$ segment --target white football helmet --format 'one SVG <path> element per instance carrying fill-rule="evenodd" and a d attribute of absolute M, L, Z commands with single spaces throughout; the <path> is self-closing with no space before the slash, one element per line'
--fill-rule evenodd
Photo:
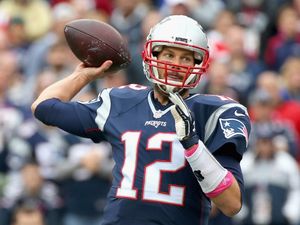
<path fill-rule="evenodd" d="M 206 35 L 203 30 L 203 29 L 199 23 L 193 19 L 182 15 L 173 15 L 166 18 L 161 21 L 151 29 L 144 47 L 143 54 L 143 62 L 144 72 L 148 80 L 156 84 L 165 92 L 176 92 L 182 89 L 193 88 L 197 86 L 200 80 L 201 75 L 206 72 L 208 67 L 209 53 Z M 195 65 L 191 67 L 180 65 L 171 64 L 163 61 L 157 60 L 157 55 L 163 48 L 163 46 L 168 46 L 187 49 L 194 52 Z M 172 79 L 168 79 L 168 73 L 175 72 L 181 72 L 186 71 L 184 79 L 180 81 Z M 165 69 L 164 77 L 159 76 L 158 69 Z"/>

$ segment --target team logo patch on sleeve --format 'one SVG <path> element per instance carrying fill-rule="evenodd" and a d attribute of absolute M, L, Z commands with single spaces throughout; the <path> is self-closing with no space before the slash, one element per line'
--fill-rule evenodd
<path fill-rule="evenodd" d="M 219 121 L 224 134 L 225 138 L 229 139 L 230 138 L 237 135 L 241 135 L 245 137 L 246 141 L 247 145 L 248 143 L 248 132 L 246 127 L 243 122 L 239 121 L 241 120 L 230 118 L 232 119 L 221 119 L 220 117 Z"/>

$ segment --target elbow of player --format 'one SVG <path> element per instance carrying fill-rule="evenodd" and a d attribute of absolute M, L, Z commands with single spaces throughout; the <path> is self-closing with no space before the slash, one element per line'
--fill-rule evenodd
<path fill-rule="evenodd" d="M 225 214 L 223 215 L 225 215 L 229 217 L 233 217 L 234 216 L 240 211 L 242 206 L 240 202 L 235 203 L 237 204 L 233 204 L 229 206 L 228 206 L 221 211 Z"/>
<path fill-rule="evenodd" d="M 31 106 L 31 110 L 34 115 L 37 105 L 36 102 L 34 102 Z"/>

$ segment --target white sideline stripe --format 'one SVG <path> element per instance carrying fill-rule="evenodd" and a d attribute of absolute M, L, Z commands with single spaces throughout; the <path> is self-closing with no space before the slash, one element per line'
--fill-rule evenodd
<path fill-rule="evenodd" d="M 236 107 L 240 108 L 244 111 L 246 115 L 248 115 L 247 108 L 240 104 L 236 103 L 231 103 L 223 105 L 214 111 L 209 118 L 206 123 L 205 127 L 205 131 L 204 144 L 207 141 L 215 129 L 217 125 L 219 117 L 223 113 L 227 110 L 231 108 Z"/>
<path fill-rule="evenodd" d="M 97 110 L 97 115 L 95 119 L 96 124 L 97 124 L 99 129 L 102 131 L 103 131 L 104 127 L 109 115 L 111 107 L 111 101 L 109 95 L 111 89 L 104 89 L 100 95 L 101 100 L 102 98 L 102 103 L 100 107 Z"/>

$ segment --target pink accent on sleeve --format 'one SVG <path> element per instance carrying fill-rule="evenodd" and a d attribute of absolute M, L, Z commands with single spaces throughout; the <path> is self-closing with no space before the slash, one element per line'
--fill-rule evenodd
<path fill-rule="evenodd" d="M 225 177 L 217 187 L 216 189 L 211 192 L 207 193 L 206 194 L 207 197 L 212 198 L 213 198 L 219 195 L 225 191 L 225 190 L 231 186 L 234 180 L 234 178 L 231 172 L 229 171 L 228 171 Z"/>
<path fill-rule="evenodd" d="M 185 155 L 186 157 L 190 157 L 197 149 L 198 148 L 198 144 L 196 144 L 190 147 L 190 148 L 185 150 Z"/>

